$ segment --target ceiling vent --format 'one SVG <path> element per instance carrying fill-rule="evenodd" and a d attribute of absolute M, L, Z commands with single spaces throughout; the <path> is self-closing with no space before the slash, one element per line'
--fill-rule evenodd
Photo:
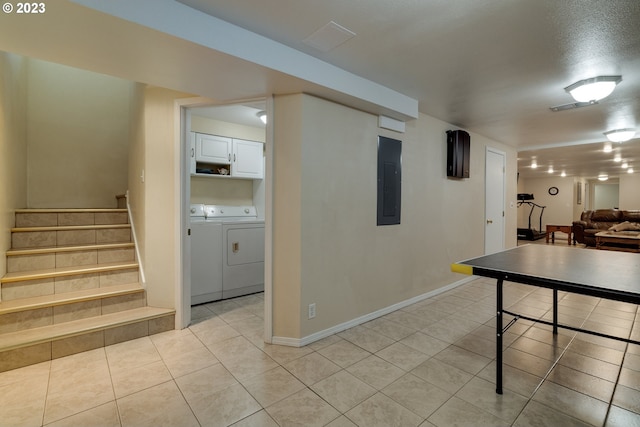
<path fill-rule="evenodd" d="M 597 104 L 599 102 L 595 101 L 591 101 L 593 102 L 576 102 L 562 105 L 558 106 L 550 107 L 551 111 L 556 112 L 574 109 L 588 106 Z"/>
<path fill-rule="evenodd" d="M 333 21 L 331 21 L 303 40 L 303 43 L 316 49 L 323 52 L 327 52 L 344 43 L 354 37 L 357 34 Z"/>

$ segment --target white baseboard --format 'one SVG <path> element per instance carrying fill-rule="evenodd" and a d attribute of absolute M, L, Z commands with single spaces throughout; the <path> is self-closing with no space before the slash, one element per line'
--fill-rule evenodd
<path fill-rule="evenodd" d="M 455 288 L 478 278 L 475 276 L 469 276 L 465 278 L 445 286 L 384 308 L 321 331 L 312 334 L 302 338 L 278 337 L 276 336 L 272 337 L 272 344 L 282 345 L 294 347 L 301 347 L 310 344 L 319 340 L 351 328 L 375 319 L 395 311 L 440 294 Z"/>

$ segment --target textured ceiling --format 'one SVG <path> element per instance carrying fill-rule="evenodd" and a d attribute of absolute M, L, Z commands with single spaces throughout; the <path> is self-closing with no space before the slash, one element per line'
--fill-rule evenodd
<path fill-rule="evenodd" d="M 355 1 L 333 0 L 269 0 L 181 0 L 182 3 L 282 43 L 418 99 L 420 111 L 453 124 L 523 150 L 534 149 L 537 156 L 544 160 L 538 149 L 605 142 L 604 131 L 640 125 L 640 0 L 518 0 L 506 2 L 502 0 L 397 0 L 366 0 Z M 612 95 L 598 104 L 578 109 L 553 113 L 550 107 L 573 102 L 563 88 L 579 80 L 596 76 L 622 74 L 623 80 Z M 546 151 L 552 159 L 538 162 L 566 164 L 566 171 L 592 176 L 612 162 L 593 146 Z M 332 20 L 357 35 L 329 52 L 319 51 L 304 43 L 305 39 Z M 520 176 L 546 176 L 546 170 L 523 170 Z M 640 147 L 626 153 L 631 161 L 640 162 Z M 640 145 L 632 142 L 627 147 Z"/>

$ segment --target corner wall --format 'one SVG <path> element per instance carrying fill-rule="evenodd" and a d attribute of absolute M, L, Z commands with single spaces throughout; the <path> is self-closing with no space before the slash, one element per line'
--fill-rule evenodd
<path fill-rule="evenodd" d="M 11 237 L 10 228 L 15 226 L 15 209 L 26 208 L 27 180 L 26 170 L 27 166 L 27 129 L 26 125 L 27 117 L 27 60 L 21 56 L 8 53 L 0 52 L 0 182 L 4 184 L 0 186 L 0 253 L 4 254 L 11 246 Z M 0 267 L 0 278 L 6 273 L 6 262 L 1 262 Z"/>
<path fill-rule="evenodd" d="M 116 208 L 116 194 L 123 194 L 127 188 L 127 159 L 130 112 L 129 107 L 129 97 L 134 83 L 112 77 L 34 59 L 28 59 L 28 111 L 27 115 L 28 161 L 28 208 Z"/>
<path fill-rule="evenodd" d="M 514 165 L 516 157 L 514 150 L 476 135 L 471 134 L 471 179 L 455 180 L 446 178 L 446 131 L 453 126 L 424 115 L 417 120 L 408 122 L 406 133 L 400 134 L 378 128 L 376 116 L 306 95 L 277 96 L 274 101 L 274 204 L 273 329 L 275 337 L 300 339 L 406 300 L 439 289 L 466 277 L 449 272 L 451 262 L 484 254 L 484 168 L 485 146 L 490 145 L 507 153 L 506 200 L 515 199 L 516 186 Z M 400 225 L 376 226 L 377 146 L 378 134 L 402 140 L 402 205 Z M 516 246 L 515 210 L 506 208 L 505 247 Z M 316 303 L 316 318 L 307 319 L 307 306 Z"/>

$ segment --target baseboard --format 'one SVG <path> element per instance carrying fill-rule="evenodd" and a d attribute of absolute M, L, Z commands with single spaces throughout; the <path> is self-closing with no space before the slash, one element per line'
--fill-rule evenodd
<path fill-rule="evenodd" d="M 355 318 L 351 320 L 301 338 L 280 337 L 274 336 L 271 342 L 273 344 L 295 347 L 301 347 L 356 326 L 378 318 L 395 311 L 448 291 L 478 278 L 477 276 L 469 276 L 457 281 L 437 289 L 400 302 L 365 315 Z"/>

